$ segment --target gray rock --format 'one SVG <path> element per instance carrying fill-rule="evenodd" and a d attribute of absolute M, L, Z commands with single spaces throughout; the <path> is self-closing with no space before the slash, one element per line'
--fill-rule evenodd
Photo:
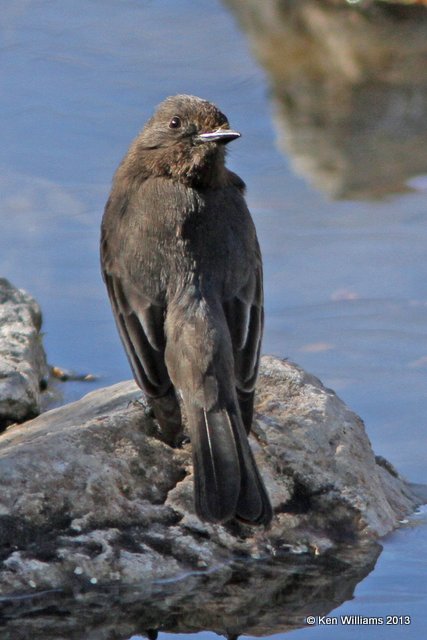
<path fill-rule="evenodd" d="M 238 556 L 254 560 L 284 553 L 320 558 L 345 543 L 361 544 L 379 537 L 396 527 L 401 519 L 415 508 L 417 501 L 408 486 L 388 462 L 375 458 L 361 420 L 330 390 L 294 364 L 271 357 L 262 358 L 256 418 L 251 444 L 277 513 L 269 531 L 232 522 L 224 526 L 203 523 L 194 515 L 191 455 L 191 444 L 175 450 L 159 440 L 155 424 L 140 402 L 141 393 L 133 382 L 125 382 L 88 394 L 82 400 L 48 412 L 22 425 L 13 426 L 0 436 L 0 559 L 0 595 L 55 589 L 73 591 L 96 584 L 130 584 L 174 578 L 194 570 L 208 572 Z"/>
<path fill-rule="evenodd" d="M 186 634 L 208 629 L 229 638 L 243 634 L 253 636 L 269 636 L 303 626 L 308 615 L 324 615 L 344 601 L 351 598 L 355 587 L 372 569 L 380 551 L 380 544 L 366 543 L 340 550 L 331 557 L 326 554 L 316 557 L 307 554 L 291 555 L 277 560 L 250 562 L 244 560 L 223 564 L 210 571 L 191 571 L 178 575 L 175 580 L 160 580 L 142 581 L 136 585 L 127 586 L 117 581 L 101 588 L 92 587 L 78 590 L 76 581 L 74 593 L 47 591 L 32 596 L 0 599 L 0 633 L 2 640 L 32 640 L 37 637 L 47 640 L 124 640 L 136 634 L 154 639 L 157 631 Z"/>
<path fill-rule="evenodd" d="M 0 430 L 13 422 L 21 422 L 40 414 L 41 398 L 40 388 L 48 373 L 45 355 L 42 344 L 41 329 L 41 313 L 40 308 L 36 301 L 24 291 L 15 288 L 5 279 L 0 279 Z"/>

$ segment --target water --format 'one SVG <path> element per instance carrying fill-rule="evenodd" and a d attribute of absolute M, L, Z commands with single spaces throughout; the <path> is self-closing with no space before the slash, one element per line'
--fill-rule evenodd
<path fill-rule="evenodd" d="M 391 92 L 374 83 L 376 108 L 368 104 L 373 94 L 367 79 L 349 90 L 353 58 L 344 56 L 346 79 L 336 100 L 315 91 L 317 78 L 299 80 L 287 68 L 285 85 L 266 47 L 274 38 L 263 39 L 266 22 L 251 30 L 251 17 L 242 13 L 239 18 L 215 0 L 101 1 L 18 0 L 4 3 L 0 17 L 0 128 L 0 274 L 36 296 L 44 312 L 45 344 L 50 362 L 80 372 L 92 372 L 100 377 L 93 385 L 105 386 L 131 376 L 115 329 L 98 267 L 99 226 L 113 171 L 153 107 L 169 94 L 192 93 L 216 102 L 243 136 L 230 146 L 229 165 L 248 183 L 248 200 L 258 231 L 265 261 L 266 317 L 264 352 L 292 358 L 332 387 L 364 420 L 375 451 L 389 459 L 411 481 L 425 483 L 426 438 L 425 433 L 427 290 L 425 250 L 427 239 L 427 156 L 424 127 L 427 86 L 415 45 L 425 33 L 425 20 L 393 22 L 393 30 L 414 48 L 409 52 L 399 48 L 403 65 L 409 60 L 401 93 L 395 65 Z M 411 614 L 413 622 L 409 627 L 363 628 L 364 637 L 421 637 L 426 630 L 426 521 L 421 515 L 417 525 L 403 528 L 388 538 L 375 571 L 358 586 L 355 599 L 340 606 L 339 612 L 364 615 Z M 329 626 L 293 631 L 287 637 L 358 637 L 359 628 Z M 62 386 L 64 401 L 74 400 L 90 390 L 87 383 L 74 382 Z M 372 20 L 362 34 L 380 49 L 384 44 L 373 36 L 376 20 Z M 293 32 L 280 41 L 292 44 Z M 284 22 L 282 28 L 291 29 L 292 21 Z M 381 78 L 391 71 L 377 71 Z"/>

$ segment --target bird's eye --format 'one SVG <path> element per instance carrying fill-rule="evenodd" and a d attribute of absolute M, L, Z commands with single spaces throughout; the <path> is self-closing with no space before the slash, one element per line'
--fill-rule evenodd
<path fill-rule="evenodd" d="M 228 124 L 228 120 L 226 116 L 221 112 L 219 112 L 218 115 L 218 124 L 221 126 L 227 124 Z"/>
<path fill-rule="evenodd" d="M 169 124 L 169 127 L 173 129 L 175 129 L 181 127 L 181 120 L 178 116 L 174 116 L 171 120 Z"/>

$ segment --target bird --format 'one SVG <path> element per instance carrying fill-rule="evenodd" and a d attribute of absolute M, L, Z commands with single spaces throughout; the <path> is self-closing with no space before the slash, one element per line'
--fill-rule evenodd
<path fill-rule="evenodd" d="M 252 424 L 255 386 L 258 372 L 264 318 L 262 260 L 255 227 L 245 200 L 245 182 L 225 165 L 226 145 L 241 135 L 231 128 L 227 118 L 213 103 L 191 95 L 177 95 L 166 98 L 157 108 L 134 141 L 115 172 L 101 227 L 101 267 L 117 327 L 137 383 L 144 393 L 159 425 L 161 437 L 169 446 L 177 447 L 183 442 L 184 432 L 181 405 L 186 419 L 192 451 L 195 512 L 200 519 L 212 523 L 225 523 L 234 519 L 252 525 L 268 526 L 272 518 L 272 507 L 248 440 Z"/>

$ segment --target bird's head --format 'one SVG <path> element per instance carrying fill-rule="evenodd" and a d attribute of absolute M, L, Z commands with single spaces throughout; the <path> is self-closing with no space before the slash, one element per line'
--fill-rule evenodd
<path fill-rule="evenodd" d="M 155 176 L 167 177 L 192 186 L 221 186 L 225 173 L 224 163 L 225 155 L 225 144 L 239 137 L 240 133 L 230 129 L 226 116 L 213 104 L 194 96 L 178 95 L 166 99 L 159 106 L 130 148 L 127 158 L 134 169 L 139 168 L 144 177 Z"/>

